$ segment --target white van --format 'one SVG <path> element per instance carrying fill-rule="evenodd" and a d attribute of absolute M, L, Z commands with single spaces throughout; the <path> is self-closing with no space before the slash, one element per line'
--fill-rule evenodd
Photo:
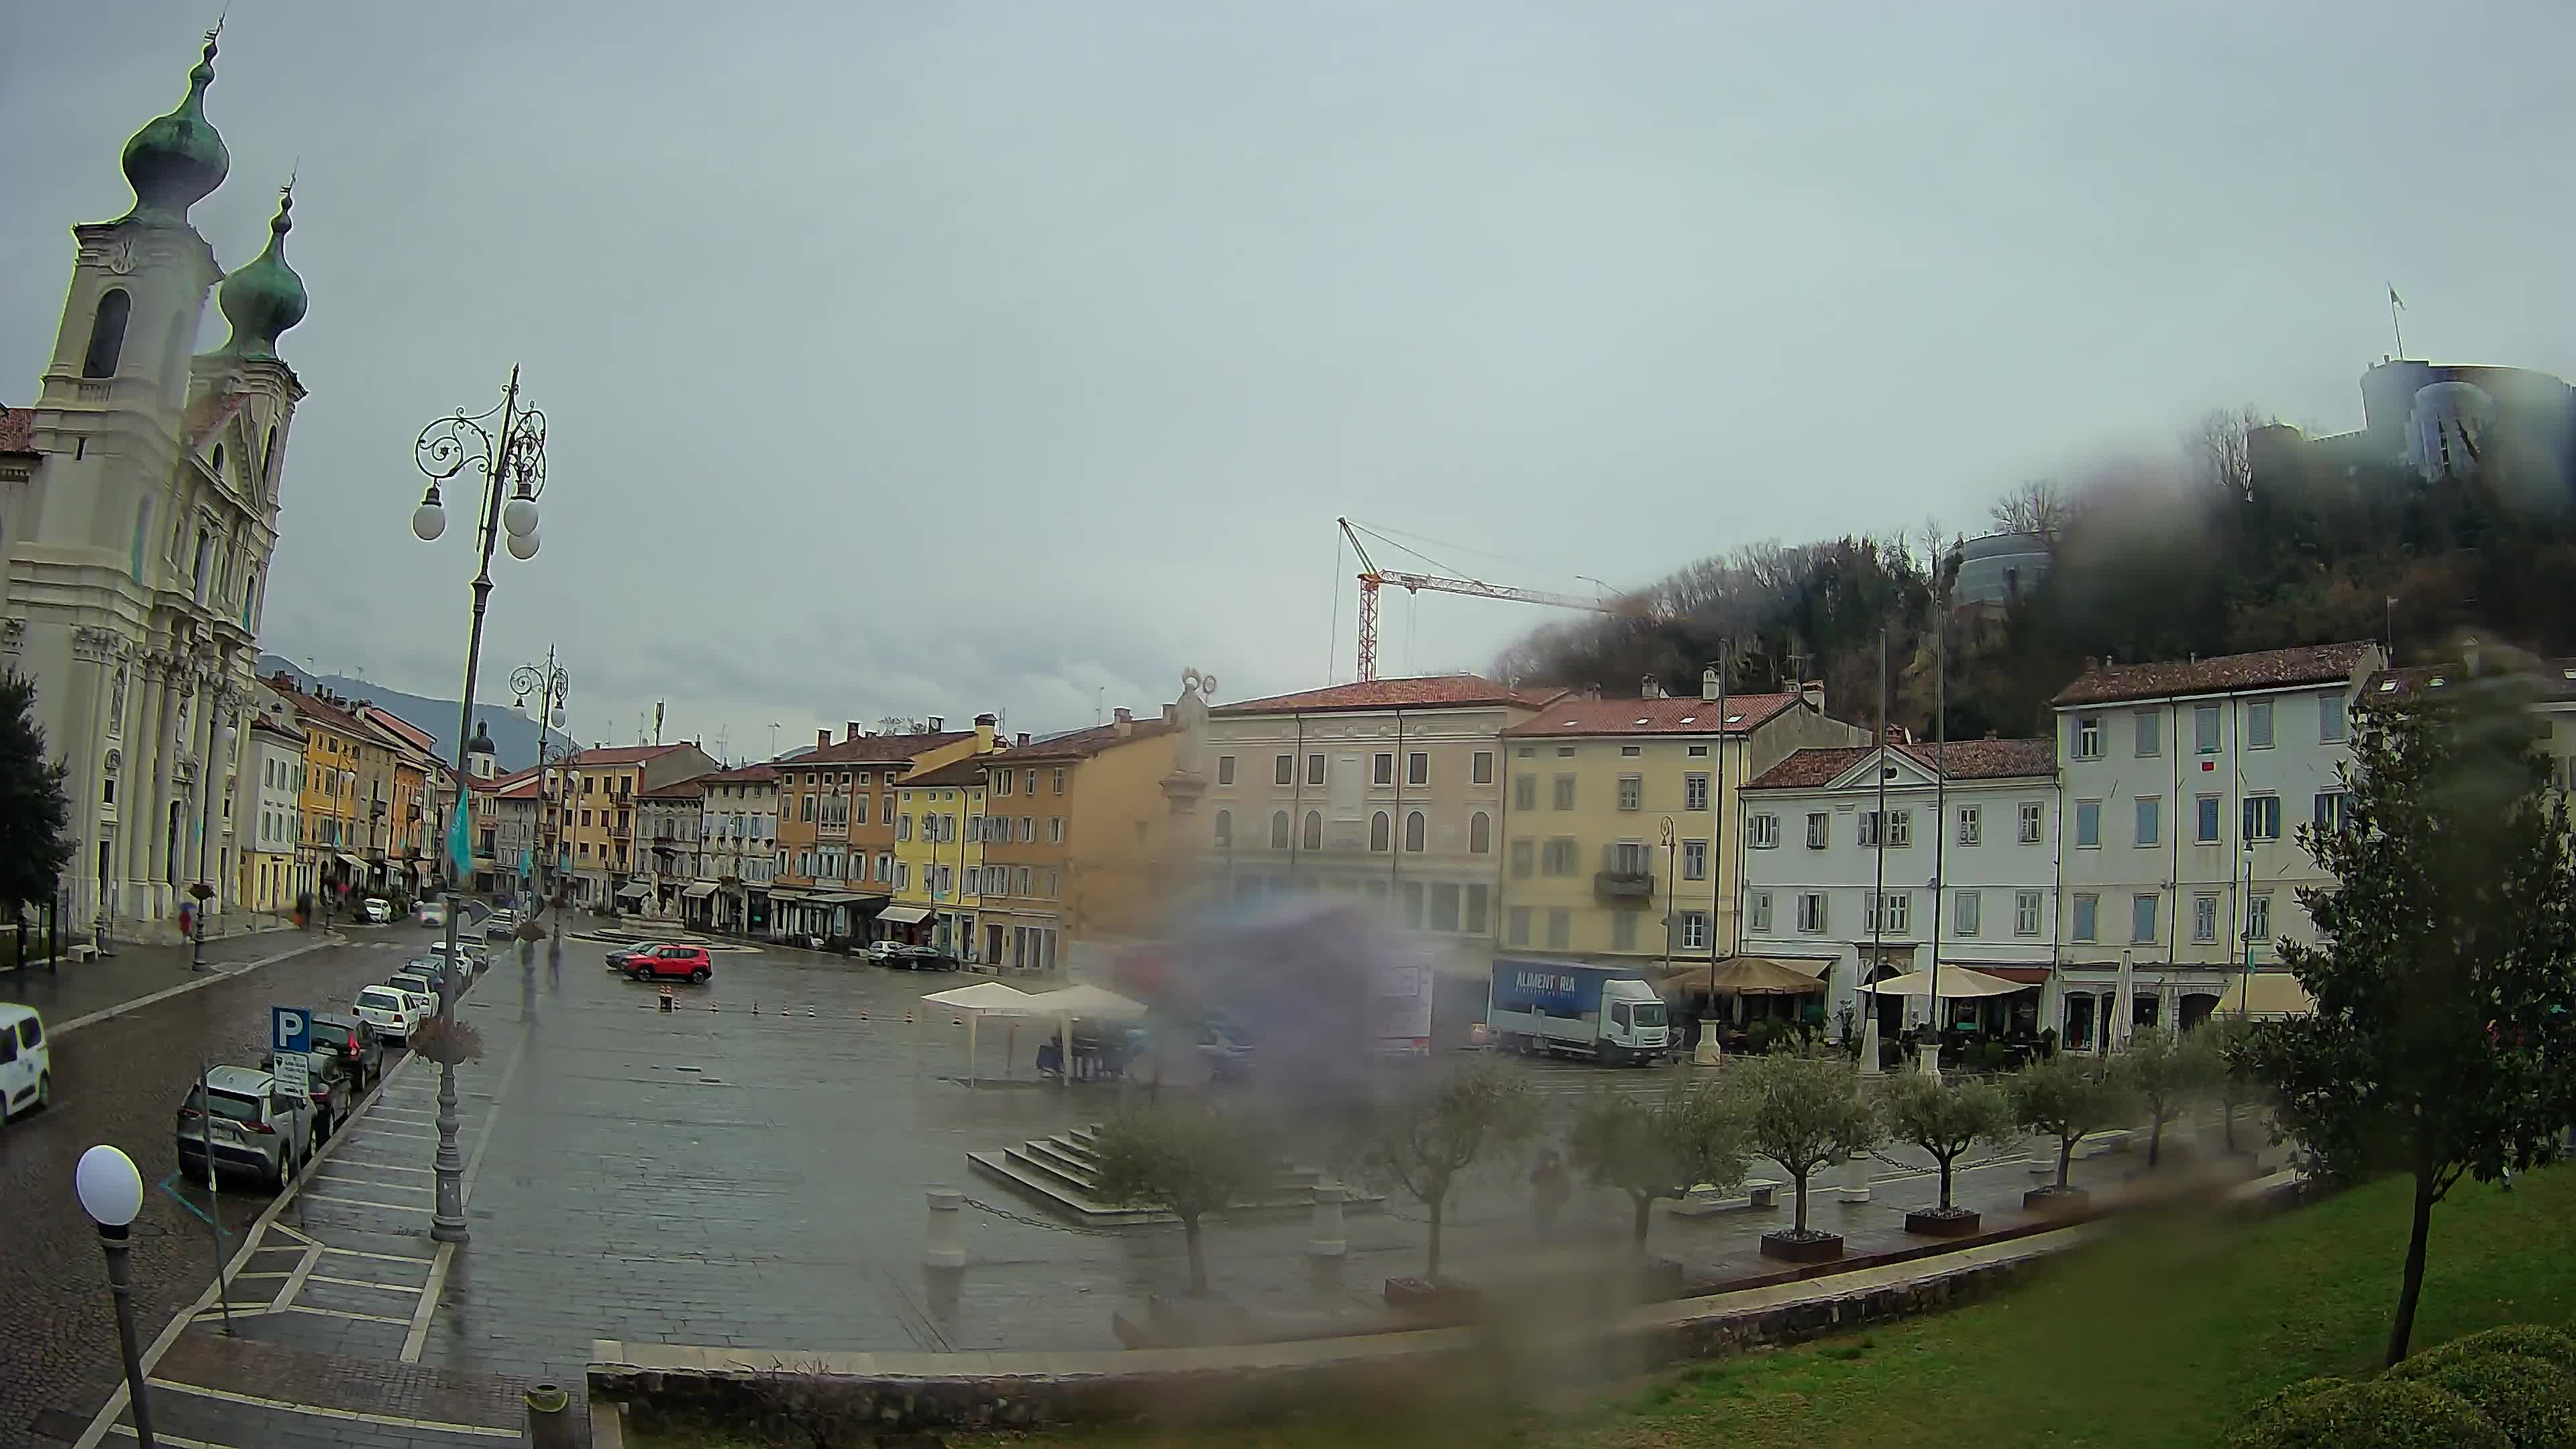
<path fill-rule="evenodd" d="M 40 1014 L 29 1006 L 0 1002 L 0 1120 L 49 1106 L 52 1092 L 49 1048 Z"/>

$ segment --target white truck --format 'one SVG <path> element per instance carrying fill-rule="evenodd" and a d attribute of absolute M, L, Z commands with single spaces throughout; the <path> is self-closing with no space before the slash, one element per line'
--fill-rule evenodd
<path fill-rule="evenodd" d="M 1663 1058 L 1672 1050 L 1667 1008 L 1650 983 L 1635 969 L 1528 958 L 1496 957 L 1492 964 L 1487 1017 L 1489 1031 L 1504 1048 L 1532 1054 L 1548 1053 L 1588 1057 L 1606 1064 L 1646 1064 Z"/>

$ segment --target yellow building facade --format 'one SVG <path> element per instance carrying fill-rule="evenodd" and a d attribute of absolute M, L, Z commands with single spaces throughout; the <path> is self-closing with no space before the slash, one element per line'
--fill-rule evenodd
<path fill-rule="evenodd" d="M 975 887 L 983 865 L 986 787 L 982 760 L 968 756 L 930 769 L 917 769 L 896 784 L 897 812 L 894 836 L 895 878 L 890 902 L 878 920 L 901 929 L 887 933 L 965 956 L 974 948 L 981 894 Z"/>
<path fill-rule="evenodd" d="M 1171 812 L 1159 783 L 1174 767 L 1171 725 L 1163 720 L 1137 721 L 1123 708 L 1111 723 L 998 753 L 982 759 L 986 781 L 980 869 L 970 881 L 979 902 L 977 957 L 1004 969 L 1057 971 L 1074 944 L 1118 944 L 1148 935 L 1168 894 L 1159 887 L 1155 865 L 1164 855 Z"/>
<path fill-rule="evenodd" d="M 1599 699 L 1570 693 L 1502 732 L 1509 786 L 1502 800 L 1503 869 L 1494 940 L 1500 950 L 1611 962 L 1707 962 L 1736 951 L 1741 890 L 1742 820 L 1737 792 L 1743 784 L 1798 748 L 1866 744 L 1869 731 L 1825 716 L 1821 688 L 1719 698 L 1712 678 L 1698 698 Z"/>

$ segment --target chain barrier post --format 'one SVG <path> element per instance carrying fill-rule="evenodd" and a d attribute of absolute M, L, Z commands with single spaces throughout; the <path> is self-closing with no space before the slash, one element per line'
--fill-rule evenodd
<path fill-rule="evenodd" d="M 953 1189 L 934 1188 L 926 1190 L 928 1219 L 923 1263 L 928 1267 L 956 1269 L 964 1267 L 966 1260 L 959 1214 L 965 1195 Z"/>
<path fill-rule="evenodd" d="M 1338 1260 L 1346 1254 L 1348 1248 L 1344 1220 L 1344 1204 L 1348 1190 L 1338 1185 L 1320 1184 L 1312 1189 L 1312 1208 L 1309 1239 L 1304 1247 L 1309 1258 L 1320 1261 Z"/>

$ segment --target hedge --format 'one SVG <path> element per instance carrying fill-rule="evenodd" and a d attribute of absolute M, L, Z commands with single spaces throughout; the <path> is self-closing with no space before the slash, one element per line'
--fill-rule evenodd
<path fill-rule="evenodd" d="M 2327 1388 L 2271 1407 L 2234 1431 L 2226 1442 L 2228 1449 L 2517 1449 L 2513 1441 L 2466 1400 L 2453 1393 L 2420 1381 L 2384 1378 Z"/>
<path fill-rule="evenodd" d="M 2504 1432 L 2515 1449 L 2576 1449 L 2576 1371 L 2537 1358 L 2503 1353 L 2468 1353 L 2405 1361 L 2388 1371 L 2391 1380 L 2425 1384 L 2461 1397 Z"/>

